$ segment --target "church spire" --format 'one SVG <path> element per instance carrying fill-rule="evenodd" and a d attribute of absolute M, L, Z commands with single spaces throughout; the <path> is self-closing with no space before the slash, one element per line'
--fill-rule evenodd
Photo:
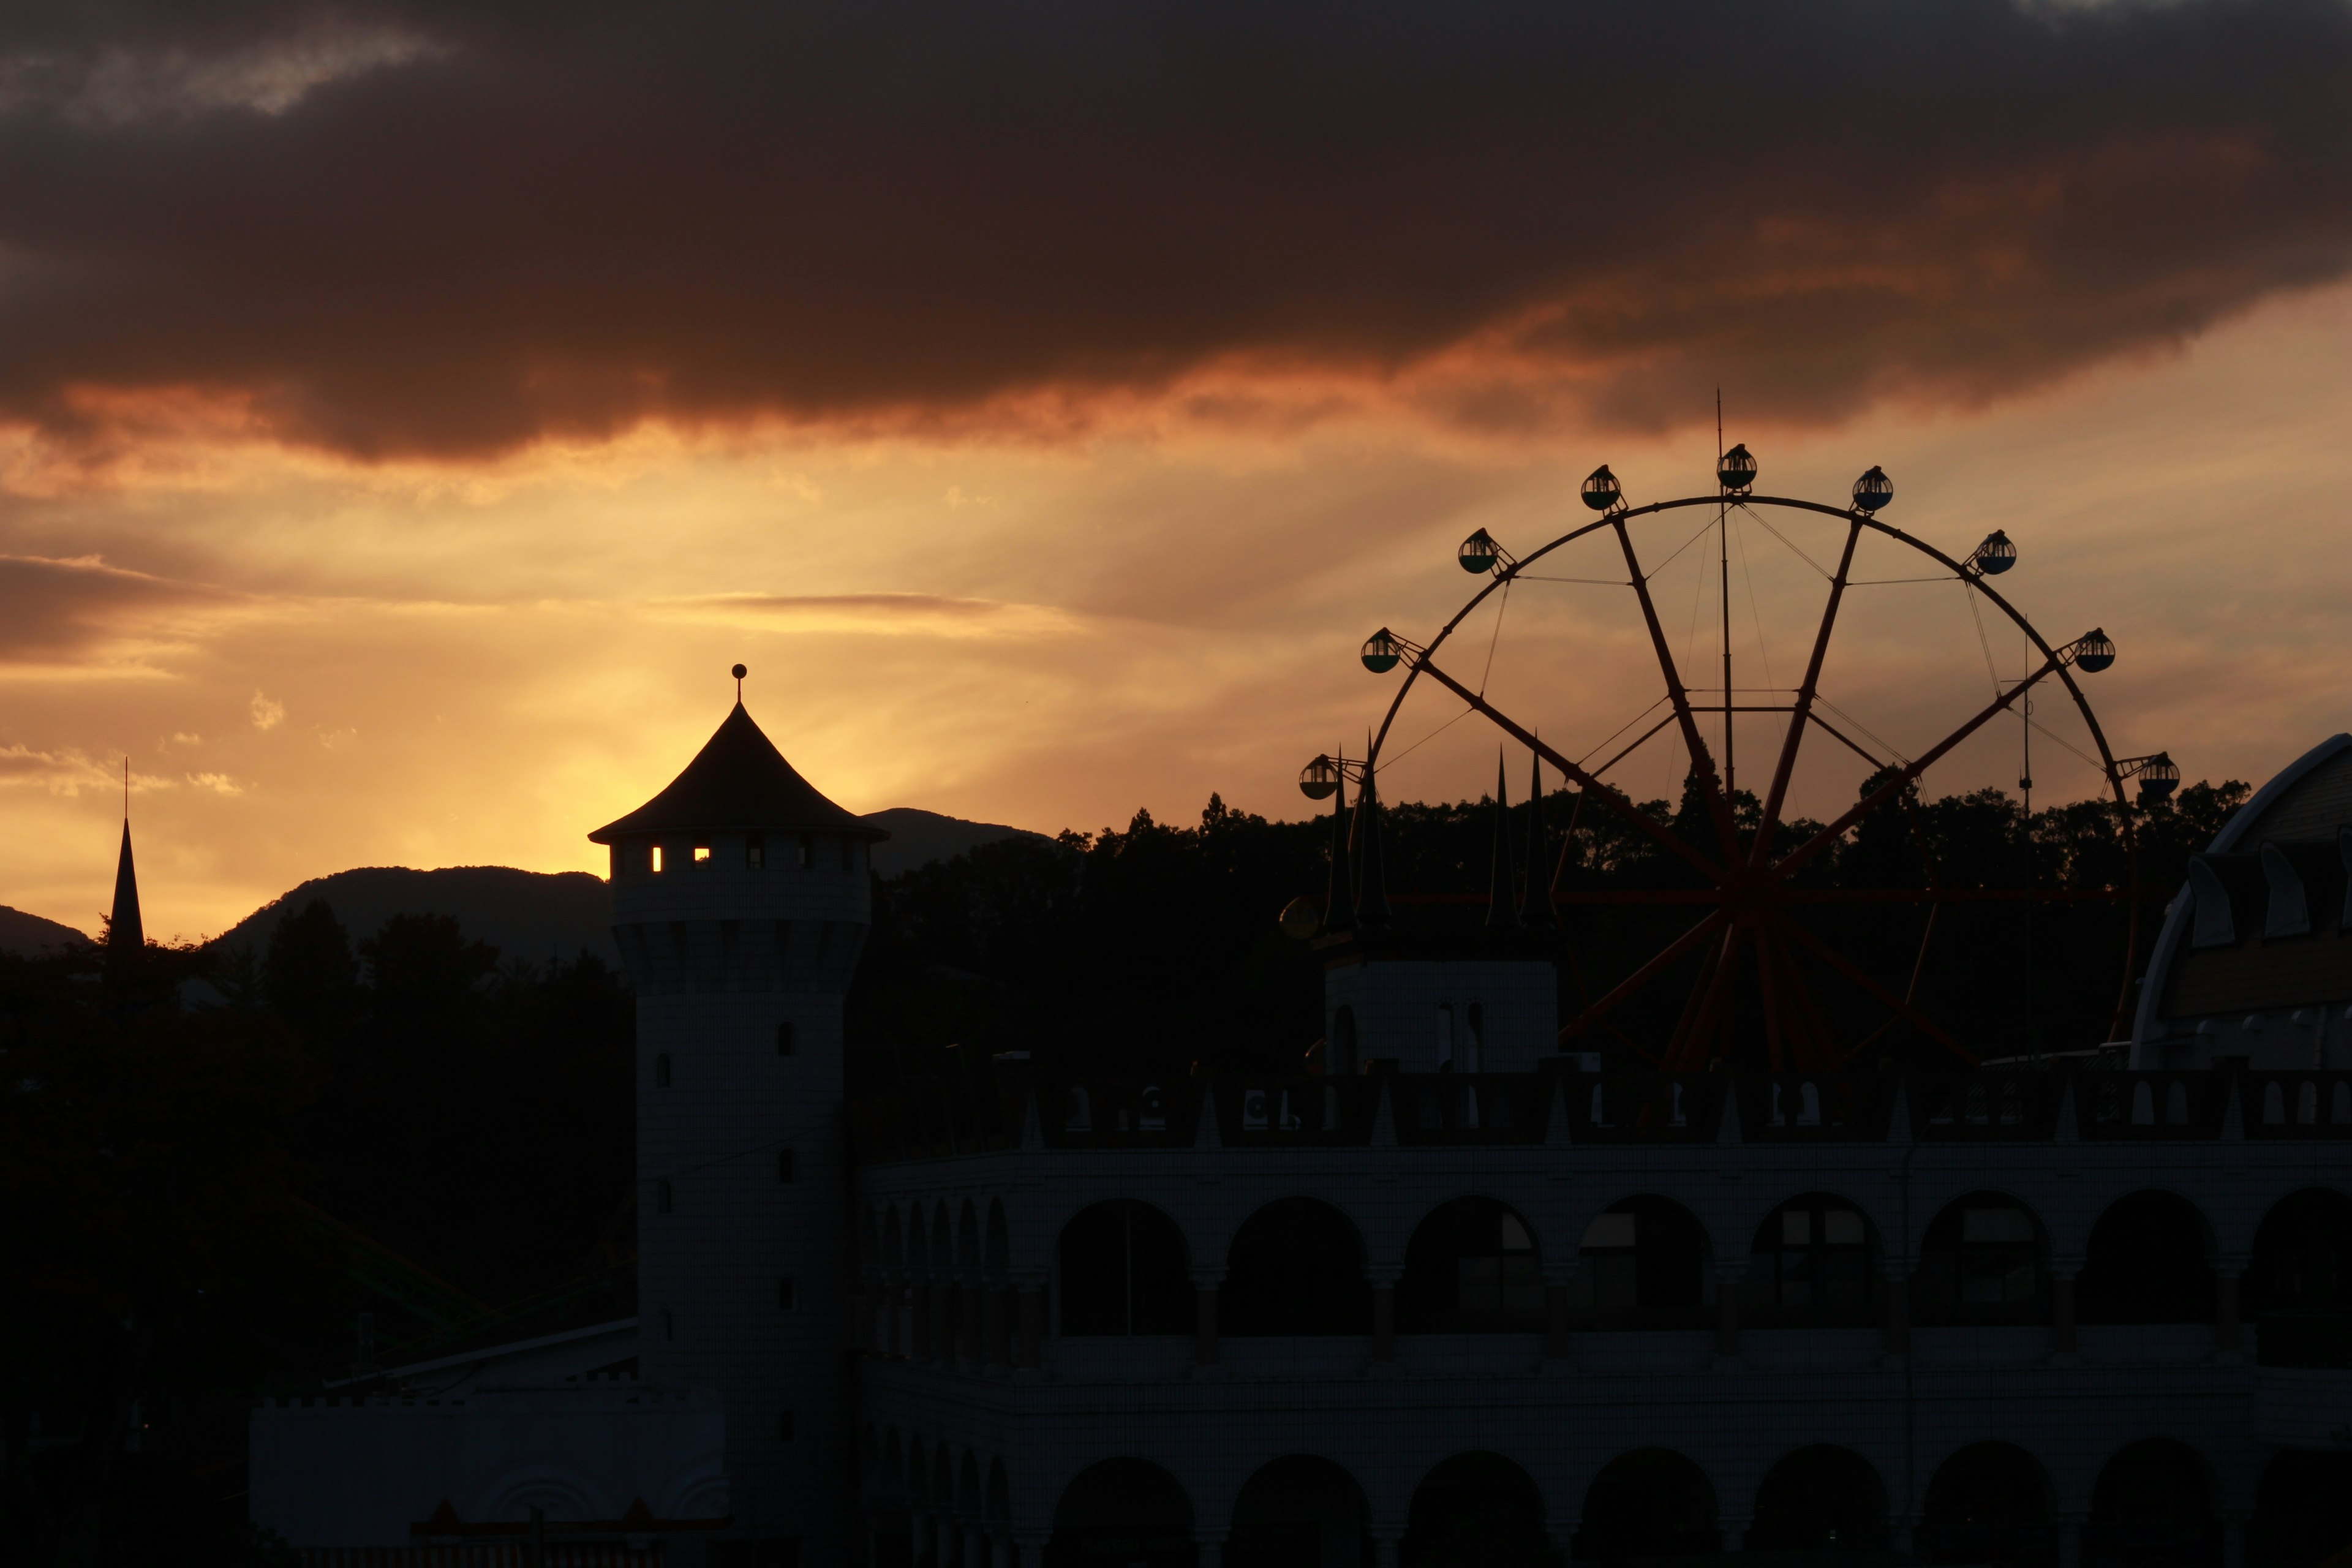
<path fill-rule="evenodd" d="M 124 802 L 123 823 L 108 940 L 110 950 L 136 952 L 143 948 L 144 941 L 129 819 L 130 784 L 130 761 L 126 754 L 124 764 Z"/>

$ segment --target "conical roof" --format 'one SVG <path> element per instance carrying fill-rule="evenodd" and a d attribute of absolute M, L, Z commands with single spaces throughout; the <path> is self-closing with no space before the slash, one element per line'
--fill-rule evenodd
<path fill-rule="evenodd" d="M 143 946 L 144 938 L 129 824 L 126 817 L 123 826 L 118 862 L 118 869 L 108 933 L 109 946 L 119 949 L 138 949 Z"/>
<path fill-rule="evenodd" d="M 589 834 L 591 841 L 606 845 L 630 835 L 715 831 L 823 831 L 845 833 L 881 841 L 890 836 L 824 796 L 791 766 L 739 701 L 700 752 L 667 788 L 636 810 Z"/>

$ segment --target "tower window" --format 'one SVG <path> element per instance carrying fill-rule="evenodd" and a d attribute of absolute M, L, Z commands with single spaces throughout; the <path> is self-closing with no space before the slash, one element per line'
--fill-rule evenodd
<path fill-rule="evenodd" d="M 812 868 L 814 863 L 814 835 L 803 833 L 799 836 L 798 862 L 801 868 L 806 869 Z"/>
<path fill-rule="evenodd" d="M 671 1183 L 667 1179 L 659 1179 L 656 1184 L 656 1204 L 657 1214 L 667 1215 L 673 1213 L 673 1194 Z"/>
<path fill-rule="evenodd" d="M 665 858 L 663 846 L 656 844 L 650 847 L 650 869 L 653 873 L 659 874 L 665 870 Z"/>
<path fill-rule="evenodd" d="M 697 867 L 708 866 L 711 861 L 712 848 L 709 842 L 698 842 L 691 847 L 691 863 Z"/>
<path fill-rule="evenodd" d="M 672 1081 L 672 1071 L 671 1059 L 667 1053 L 660 1053 L 656 1057 L 654 1075 L 656 1087 L 659 1089 L 670 1088 Z"/>
<path fill-rule="evenodd" d="M 788 1020 L 778 1023 L 776 1032 L 776 1051 L 779 1056 L 791 1056 L 796 1054 L 796 1046 L 793 1023 Z"/>
<path fill-rule="evenodd" d="M 762 835 L 751 834 L 746 839 L 746 864 L 748 868 L 758 869 L 764 868 L 764 840 Z"/>
<path fill-rule="evenodd" d="M 796 1152 L 788 1148 L 778 1151 L 778 1179 L 780 1184 L 791 1184 L 796 1179 Z"/>
<path fill-rule="evenodd" d="M 778 1292 L 778 1306 L 780 1310 L 793 1310 L 795 1307 L 795 1293 L 793 1279 L 785 1276 L 779 1280 Z"/>

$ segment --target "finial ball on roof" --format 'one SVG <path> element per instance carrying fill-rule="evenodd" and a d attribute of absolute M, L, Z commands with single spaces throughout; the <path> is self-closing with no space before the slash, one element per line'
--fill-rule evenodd
<path fill-rule="evenodd" d="M 748 674 L 747 667 L 742 664 L 739 663 L 731 668 L 731 676 L 738 680 L 743 679 Z"/>

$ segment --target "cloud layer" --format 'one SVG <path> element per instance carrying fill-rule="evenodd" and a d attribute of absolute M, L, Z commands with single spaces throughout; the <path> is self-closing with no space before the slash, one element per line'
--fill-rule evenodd
<path fill-rule="evenodd" d="M 1685 0 L 1633 7 L 1511 0 L 1367 8 L 1318 4 L 442 5 L 11 8 L 0 43 L 0 416 L 66 437 L 103 431 L 129 395 L 199 394 L 239 408 L 269 437 L 359 456 L 478 457 L 551 435 L 595 439 L 648 418 L 1054 430 L 1159 399 L 1208 419 L 1371 396 L 1488 434 L 1548 433 L 1569 420 L 1653 427 L 1686 421 L 1718 383 L 1787 422 L 1839 419 L 1883 398 L 1974 404 L 2108 357 L 2168 345 L 2271 294 L 2339 276 L 2352 254 L 2352 12 L 2337 0 L 2209 0 L 2027 9 L 1992 0 Z"/>

